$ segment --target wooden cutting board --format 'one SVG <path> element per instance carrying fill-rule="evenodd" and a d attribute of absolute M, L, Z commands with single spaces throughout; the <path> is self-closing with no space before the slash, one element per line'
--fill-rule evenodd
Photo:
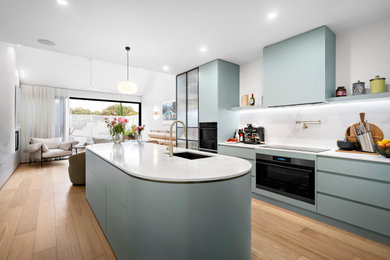
<path fill-rule="evenodd" d="M 376 143 L 379 141 L 383 140 L 384 137 L 383 132 L 377 125 L 369 123 L 370 130 L 373 137 L 374 143 Z M 349 141 L 357 143 L 356 135 L 353 129 L 354 126 L 360 126 L 360 122 L 352 125 L 347 128 L 346 131 L 345 135 Z M 364 121 L 365 113 L 360 113 L 361 121 L 364 122 Z M 366 124 L 364 123 L 365 127 L 367 128 Z"/>

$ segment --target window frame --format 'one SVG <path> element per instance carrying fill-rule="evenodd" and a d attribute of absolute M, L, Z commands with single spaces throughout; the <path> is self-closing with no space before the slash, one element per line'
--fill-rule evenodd
<path fill-rule="evenodd" d="M 73 97 L 69 97 L 69 99 L 81 100 L 94 101 L 110 102 L 121 103 L 134 104 L 138 104 L 139 106 L 139 110 L 138 115 L 139 125 L 142 126 L 142 102 L 128 101 L 113 100 L 109 99 L 101 99 L 89 98 Z"/>

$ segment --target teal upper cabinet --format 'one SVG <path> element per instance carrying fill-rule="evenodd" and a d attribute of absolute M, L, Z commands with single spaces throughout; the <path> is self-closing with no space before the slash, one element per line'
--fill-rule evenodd
<path fill-rule="evenodd" d="M 267 106 L 278 106 L 300 104 L 324 102 L 333 95 L 335 88 L 335 34 L 328 28 L 324 26 L 263 48 L 264 50 L 263 54 L 264 90 L 264 104 Z"/>
<path fill-rule="evenodd" d="M 215 60 L 199 67 L 199 122 L 217 122 L 218 118 L 218 60 Z"/>
<path fill-rule="evenodd" d="M 223 141 L 232 136 L 239 123 L 238 115 L 230 110 L 231 107 L 239 106 L 239 66 L 235 64 L 218 59 L 210 62 L 199 67 L 199 122 L 218 122 L 218 142 Z"/>

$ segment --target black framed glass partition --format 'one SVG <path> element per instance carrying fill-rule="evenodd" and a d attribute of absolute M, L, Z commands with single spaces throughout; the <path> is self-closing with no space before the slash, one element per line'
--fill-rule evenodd
<path fill-rule="evenodd" d="M 177 112 L 177 118 L 185 123 L 187 127 L 187 137 L 184 136 L 184 129 L 181 124 L 177 124 L 176 130 L 177 132 L 177 146 L 179 147 L 198 150 L 199 144 L 199 121 L 198 117 L 199 95 L 199 73 L 198 68 L 189 71 L 184 73 L 177 76 L 176 81 L 176 90 Z"/>

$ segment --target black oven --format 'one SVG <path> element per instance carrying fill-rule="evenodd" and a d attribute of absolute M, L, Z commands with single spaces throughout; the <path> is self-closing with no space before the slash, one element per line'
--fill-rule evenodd
<path fill-rule="evenodd" d="M 212 122 L 204 123 L 200 122 L 202 123 L 199 123 L 199 150 L 202 151 L 213 152 L 217 153 L 217 124 L 216 122 Z"/>
<path fill-rule="evenodd" d="M 265 154 L 256 154 L 256 187 L 265 190 L 286 196 L 312 204 L 315 204 L 315 161 L 311 160 L 285 157 Z"/>

